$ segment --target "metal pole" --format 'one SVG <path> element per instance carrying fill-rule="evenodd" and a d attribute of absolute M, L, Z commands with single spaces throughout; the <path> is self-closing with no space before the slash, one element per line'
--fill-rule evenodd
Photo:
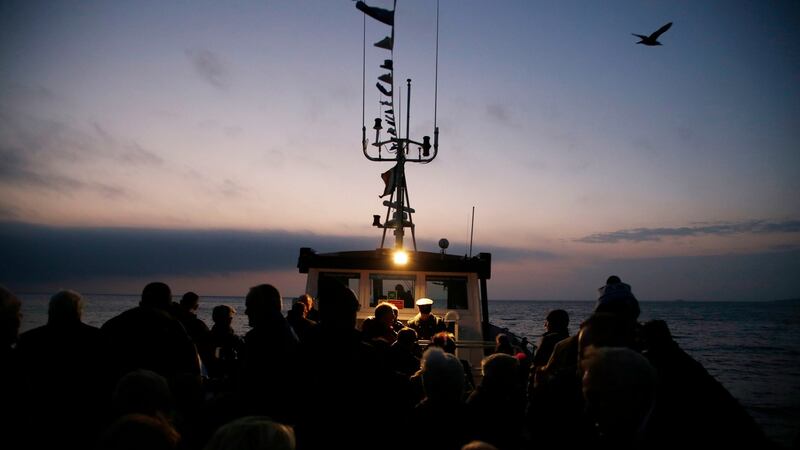
<path fill-rule="evenodd" d="M 473 205 L 472 210 L 471 228 L 470 235 L 469 256 L 470 258 L 472 255 L 473 240 L 474 222 L 474 216 L 475 208 Z"/>

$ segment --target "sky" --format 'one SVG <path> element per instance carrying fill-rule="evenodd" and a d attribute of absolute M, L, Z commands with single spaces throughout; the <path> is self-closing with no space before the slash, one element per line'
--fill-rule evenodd
<path fill-rule="evenodd" d="M 800 297 L 800 6 L 796 1 L 512 1 L 440 0 L 438 61 L 436 65 L 437 3 L 431 0 L 397 0 L 394 53 L 372 46 L 390 32 L 390 27 L 363 15 L 351 0 L 287 1 L 65 1 L 0 1 L 0 283 L 17 292 L 49 292 L 66 287 L 89 293 L 136 293 L 150 280 L 166 281 L 177 292 L 193 289 L 203 295 L 244 295 L 250 285 L 273 282 L 286 297 L 303 293 L 306 280 L 295 268 L 300 246 L 328 252 L 379 248 L 381 231 L 371 226 L 373 213 L 383 215 L 381 174 L 391 165 L 367 161 L 361 151 L 361 127 L 380 115 L 377 81 L 383 59 L 394 58 L 394 80 L 412 79 L 410 134 L 415 141 L 440 129 L 438 157 L 428 165 L 409 164 L 406 170 L 419 250 L 436 251 L 439 238 L 449 238 L 451 254 L 468 254 L 472 210 L 474 206 L 473 252 L 492 252 L 493 264 L 488 296 L 493 299 L 592 299 L 609 274 L 619 275 L 641 300 L 770 300 Z M 630 33 L 649 34 L 668 22 L 675 24 L 658 39 L 664 46 L 645 47 Z M 391 0 L 371 0 L 368 5 L 392 9 Z M 404 99 L 400 109 L 403 134 L 407 106 Z"/>

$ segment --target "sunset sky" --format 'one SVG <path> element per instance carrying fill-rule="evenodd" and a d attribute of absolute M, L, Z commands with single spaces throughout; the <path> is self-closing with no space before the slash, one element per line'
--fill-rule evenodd
<path fill-rule="evenodd" d="M 471 209 L 475 207 L 474 252 L 493 252 L 493 271 L 488 293 L 495 299 L 593 299 L 608 274 L 618 274 L 642 300 L 772 300 L 800 296 L 800 5 L 795 1 L 502 1 L 440 0 L 437 116 L 440 133 L 440 155 L 429 165 L 408 165 L 407 176 L 420 250 L 435 251 L 438 239 L 448 237 L 452 254 L 468 252 Z M 302 293 L 305 279 L 294 267 L 301 245 L 324 251 L 371 249 L 380 245 L 380 230 L 371 227 L 373 214 L 383 214 L 381 173 L 391 166 L 367 161 L 361 152 L 362 100 L 362 40 L 366 31 L 366 126 L 379 114 L 376 80 L 388 51 L 371 46 L 391 29 L 359 12 L 351 0 L 285 1 L 25 1 L 0 2 L 0 282 L 16 292 L 48 292 L 64 287 L 86 292 L 132 293 L 156 278 L 170 284 L 176 292 L 192 289 L 204 295 L 244 295 L 250 285 L 271 281 L 288 297 Z M 395 23 L 394 80 L 412 79 L 411 136 L 418 139 L 433 132 L 436 16 L 435 0 L 398 0 Z M 661 47 L 644 47 L 630 33 L 649 34 L 669 21 L 675 25 L 660 37 Z M 371 0 L 369 5 L 391 9 L 390 0 Z"/>

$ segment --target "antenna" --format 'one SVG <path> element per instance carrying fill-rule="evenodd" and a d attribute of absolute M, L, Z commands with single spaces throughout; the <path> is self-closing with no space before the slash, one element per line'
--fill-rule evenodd
<path fill-rule="evenodd" d="M 473 206 L 472 209 L 472 215 L 470 233 L 469 255 L 470 259 L 472 256 L 473 238 L 474 224 L 475 206 Z"/>

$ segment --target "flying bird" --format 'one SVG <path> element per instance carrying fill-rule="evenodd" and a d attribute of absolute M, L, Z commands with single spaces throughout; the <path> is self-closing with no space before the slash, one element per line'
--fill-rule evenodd
<path fill-rule="evenodd" d="M 672 22 L 669 22 L 648 36 L 633 33 L 631 34 L 641 39 L 637 44 L 643 44 L 647 46 L 654 46 L 663 45 L 657 41 L 658 37 L 665 32 L 672 26 Z"/>

